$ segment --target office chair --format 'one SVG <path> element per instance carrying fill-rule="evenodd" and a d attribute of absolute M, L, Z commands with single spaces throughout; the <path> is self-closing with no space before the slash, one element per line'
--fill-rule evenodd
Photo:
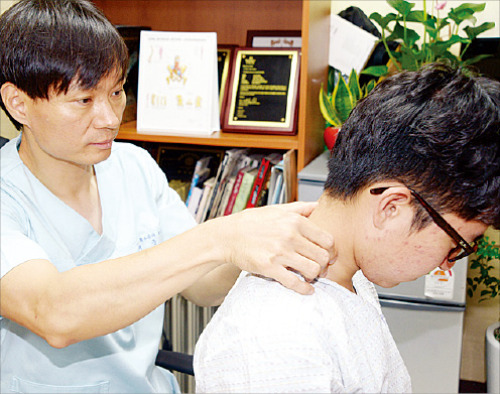
<path fill-rule="evenodd" d="M 165 328 L 162 333 L 162 343 L 156 358 L 155 365 L 169 370 L 173 372 L 174 371 L 180 372 L 189 375 L 194 376 L 193 361 L 193 355 L 173 351 L 172 343 L 167 336 Z"/>
<path fill-rule="evenodd" d="M 176 352 L 169 350 L 160 349 L 157 356 L 155 363 L 156 365 L 171 371 L 176 371 L 190 375 L 194 377 L 193 362 L 193 356 L 188 354 Z"/>
<path fill-rule="evenodd" d="M 0 147 L 1 147 L 6 144 L 9 140 L 10 139 L 5 138 L 0 136 Z"/>

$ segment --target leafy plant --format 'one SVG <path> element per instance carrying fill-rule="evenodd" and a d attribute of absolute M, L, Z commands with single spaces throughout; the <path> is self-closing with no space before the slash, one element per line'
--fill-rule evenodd
<path fill-rule="evenodd" d="M 375 86 L 375 81 L 371 80 L 361 88 L 359 81 L 359 77 L 354 68 L 350 74 L 347 81 L 342 77 L 341 73 L 331 68 L 329 74 L 328 93 L 323 89 L 323 85 L 321 85 L 319 96 L 319 103 L 321 112 L 328 126 L 333 126 L 339 128 L 347 119 L 350 113 L 360 99 L 365 97 Z M 329 92 L 333 89 L 332 93 Z M 336 84 L 334 81 L 336 78 Z"/>
<path fill-rule="evenodd" d="M 483 237 L 478 242 L 478 248 L 474 256 L 471 260 L 470 265 L 471 270 L 475 270 L 475 276 L 467 278 L 467 292 L 470 297 L 472 297 L 475 291 L 482 289 L 480 293 L 481 298 L 480 298 L 479 302 L 499 296 L 500 279 L 492 275 L 492 270 L 495 269 L 494 265 L 500 265 L 500 252 L 499 245 L 496 245 L 494 241 L 490 241 L 488 237 Z"/>
<path fill-rule="evenodd" d="M 417 70 L 424 64 L 432 62 L 446 60 L 457 65 L 467 65 L 475 63 L 489 55 L 480 55 L 470 59 L 464 60 L 464 55 L 473 39 L 495 26 L 494 22 L 486 22 L 476 27 L 468 26 L 461 29 L 463 22 L 470 21 L 475 25 L 477 20 L 474 14 L 484 10 L 486 4 L 464 3 L 455 8 L 451 8 L 447 15 L 441 18 L 439 12 L 447 2 L 436 3 L 429 15 L 426 0 L 423 1 L 423 10 L 414 10 L 415 4 L 404 0 L 387 0 L 388 4 L 396 11 L 383 16 L 377 12 L 371 13 L 370 18 L 381 27 L 382 41 L 390 58 L 391 62 L 398 71 L 407 70 Z M 371 71 L 379 75 L 388 73 L 388 66 L 373 66 Z M 458 56 L 449 51 L 454 44 L 461 44 L 461 50 Z M 416 30 L 409 27 L 416 25 L 423 26 L 423 38 L 418 34 Z M 401 43 L 396 50 L 391 50 L 388 44 L 391 40 Z M 445 40 L 442 32 L 446 27 L 449 33 Z M 466 36 L 459 35 L 460 29 L 464 32 Z"/>

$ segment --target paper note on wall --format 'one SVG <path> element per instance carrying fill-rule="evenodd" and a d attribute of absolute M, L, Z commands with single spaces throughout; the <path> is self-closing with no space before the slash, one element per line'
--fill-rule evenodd
<path fill-rule="evenodd" d="M 454 285 L 454 281 L 455 277 L 453 270 L 448 270 L 444 271 L 438 268 L 436 268 L 425 276 L 425 288 L 424 292 L 425 296 L 432 298 L 437 299 L 449 300 L 453 298 Z"/>
<path fill-rule="evenodd" d="M 349 75 L 353 67 L 358 74 L 363 68 L 367 62 L 378 40 L 378 38 L 359 27 L 335 14 L 332 14 L 330 20 L 329 64 L 343 74 Z"/>

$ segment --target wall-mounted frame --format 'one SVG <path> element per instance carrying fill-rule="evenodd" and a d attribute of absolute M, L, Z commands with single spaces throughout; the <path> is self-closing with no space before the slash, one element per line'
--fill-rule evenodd
<path fill-rule="evenodd" d="M 251 133 L 292 135 L 296 133 L 297 125 L 298 89 L 300 62 L 300 49 L 238 48 L 235 52 L 232 75 L 230 83 L 223 124 L 223 131 Z"/>
<path fill-rule="evenodd" d="M 247 37 L 246 46 L 256 48 L 301 48 L 302 44 L 301 35 L 301 30 L 247 30 Z"/>
<path fill-rule="evenodd" d="M 227 95 L 232 68 L 232 62 L 235 49 L 239 46 L 227 44 L 229 45 L 218 45 L 217 50 L 217 63 L 219 87 L 219 105 L 221 120 L 223 119 L 225 105 L 227 101 Z"/>

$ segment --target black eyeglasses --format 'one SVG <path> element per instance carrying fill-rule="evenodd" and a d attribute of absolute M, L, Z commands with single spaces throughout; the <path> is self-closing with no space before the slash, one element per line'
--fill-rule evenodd
<path fill-rule="evenodd" d="M 450 250 L 447 258 L 449 262 L 453 262 L 468 256 L 477 250 L 477 245 L 475 242 L 471 245 L 433 208 L 416 192 L 409 188 L 408 188 L 413 196 L 429 214 L 435 223 L 449 236 L 457 243 L 457 246 Z M 381 187 L 379 188 L 370 189 L 370 193 L 374 195 L 379 195 L 381 194 L 390 187 Z"/>

